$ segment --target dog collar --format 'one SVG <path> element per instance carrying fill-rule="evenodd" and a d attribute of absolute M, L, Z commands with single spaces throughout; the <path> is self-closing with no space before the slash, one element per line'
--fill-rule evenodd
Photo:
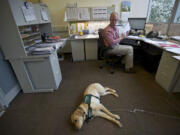
<path fill-rule="evenodd" d="M 84 120 L 86 120 L 86 118 L 87 114 L 81 106 L 78 107 L 78 108 L 83 111 Z"/>

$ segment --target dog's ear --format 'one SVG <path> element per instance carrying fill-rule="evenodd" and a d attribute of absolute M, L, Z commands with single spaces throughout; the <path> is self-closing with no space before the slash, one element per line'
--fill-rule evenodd
<path fill-rule="evenodd" d="M 77 115 L 82 116 L 84 113 L 84 111 L 83 111 L 79 109 L 78 108 Z"/>

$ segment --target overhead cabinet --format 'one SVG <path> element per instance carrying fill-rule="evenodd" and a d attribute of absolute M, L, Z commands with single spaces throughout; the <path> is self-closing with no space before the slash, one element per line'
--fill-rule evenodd
<path fill-rule="evenodd" d="M 96 20 L 100 21 L 109 20 L 110 14 L 115 11 L 115 8 L 113 7 L 91 7 L 93 8 L 89 7 L 70 7 L 66 8 L 66 16 L 65 20 L 70 21 L 98 21 Z"/>
<path fill-rule="evenodd" d="M 35 24 L 50 23 L 50 18 L 48 10 L 49 9 L 45 6 L 47 5 L 34 4 L 30 3 L 26 3 L 22 0 L 9 0 L 10 8 L 12 12 L 14 18 L 17 26 L 31 25 Z M 29 15 L 28 17 L 28 14 L 31 14 L 31 16 Z M 29 21 L 27 20 L 28 18 L 29 20 Z"/>

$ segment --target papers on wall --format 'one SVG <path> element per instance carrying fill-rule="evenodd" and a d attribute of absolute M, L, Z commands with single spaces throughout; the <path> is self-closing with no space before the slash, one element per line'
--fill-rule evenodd
<path fill-rule="evenodd" d="M 83 30 L 84 28 L 84 23 L 77 23 L 77 31 L 79 32 Z"/>
<path fill-rule="evenodd" d="M 122 22 L 128 22 L 129 12 L 121 12 L 121 18 Z"/>
<path fill-rule="evenodd" d="M 87 8 L 78 8 L 78 20 L 90 20 L 90 16 L 89 9 Z"/>
<path fill-rule="evenodd" d="M 72 8 L 66 8 L 65 19 L 64 18 L 65 21 L 72 20 L 90 20 L 90 16 L 89 9 L 87 8 L 78 8 L 74 7 L 76 8 L 70 7 Z"/>
<path fill-rule="evenodd" d="M 78 12 L 78 8 L 66 8 L 66 16 L 67 20 L 78 20 L 78 15 L 79 17 Z"/>
<path fill-rule="evenodd" d="M 43 20 L 48 21 L 48 14 L 45 8 L 41 7 L 41 15 Z"/>
<path fill-rule="evenodd" d="M 92 18 L 95 19 L 107 19 L 107 7 L 101 7 L 97 8 L 92 8 Z"/>
<path fill-rule="evenodd" d="M 107 17 L 109 20 L 111 13 L 115 11 L 115 7 L 113 5 L 112 7 L 108 7 L 107 12 Z"/>
<path fill-rule="evenodd" d="M 26 6 L 22 6 L 23 16 L 24 14 L 25 19 L 27 22 L 36 20 L 36 15 L 35 17 L 34 9 L 31 4 L 26 4 Z"/>
<path fill-rule="evenodd" d="M 77 9 L 77 2 L 75 3 L 71 4 L 73 3 L 68 3 L 66 4 L 66 8 L 75 8 L 76 7 Z"/>
<path fill-rule="evenodd" d="M 131 4 L 131 2 L 129 1 L 122 1 L 121 4 L 121 12 L 130 12 Z"/>

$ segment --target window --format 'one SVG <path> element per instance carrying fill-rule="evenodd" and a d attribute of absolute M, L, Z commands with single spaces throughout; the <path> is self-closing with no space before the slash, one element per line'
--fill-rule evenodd
<path fill-rule="evenodd" d="M 151 3 L 150 5 L 149 16 L 149 20 L 147 21 L 154 23 L 158 23 L 156 22 L 163 23 L 168 23 L 169 20 L 171 16 L 171 12 L 173 8 L 175 1 L 176 0 L 151 0 L 150 3 Z"/>
<path fill-rule="evenodd" d="M 178 6 L 176 12 L 176 14 L 174 19 L 174 23 L 180 23 L 180 2 L 179 0 Z"/>

